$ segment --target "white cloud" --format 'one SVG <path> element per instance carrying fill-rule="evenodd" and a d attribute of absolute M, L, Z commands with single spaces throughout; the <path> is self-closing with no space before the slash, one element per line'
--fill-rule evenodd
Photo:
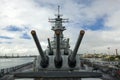
<path fill-rule="evenodd" d="M 96 31 L 86 30 L 86 32 L 79 50 L 80 53 L 89 52 L 93 52 L 95 49 L 97 53 L 98 52 L 103 52 L 103 53 L 107 52 L 107 47 L 111 47 L 111 51 L 117 48 L 119 49 L 120 37 L 119 39 L 120 32 L 119 34 L 120 28 L 119 29 L 120 23 L 119 24 L 120 19 L 120 15 L 119 17 L 120 11 L 120 0 L 92 0 L 92 2 L 88 5 L 80 3 L 78 3 L 73 0 L 65 0 L 67 1 L 61 0 L 51 0 L 53 1 L 45 0 L 1 0 L 0 3 L 0 32 L 1 32 L 0 36 L 7 36 L 15 38 L 11 40 L 1 39 L 0 38 L 0 42 L 13 42 L 10 44 L 0 44 L 0 53 L 7 54 L 16 53 L 25 54 L 23 53 L 30 54 L 38 54 L 37 48 L 32 39 L 31 40 L 21 39 L 20 36 L 25 32 L 29 33 L 27 34 L 32 37 L 29 32 L 33 29 L 35 29 L 41 42 L 43 49 L 45 49 L 47 45 L 47 37 L 51 38 L 52 37 L 54 33 L 50 30 L 51 26 L 49 22 L 48 24 L 48 18 L 54 17 L 53 15 L 58 12 L 57 11 L 57 5 L 61 4 L 61 12 L 64 16 L 66 18 L 70 18 L 70 23 L 66 24 L 68 30 L 63 33 L 65 33 L 65 37 L 70 37 L 70 42 L 72 50 L 73 49 L 77 39 L 80 29 L 83 29 L 80 27 L 85 24 L 89 25 L 94 24 L 97 19 L 103 17 L 101 18 L 105 18 L 104 26 L 112 29 L 104 30 L 100 30 Z M 25 26 L 29 26 L 29 30 L 25 31 L 17 32 L 9 32 L 2 29 L 10 25 L 14 25 L 21 28 Z M 75 23 L 79 23 L 80 28 L 77 24 Z"/>
<path fill-rule="evenodd" d="M 120 21 L 119 23 L 120 19 L 120 15 L 118 14 L 120 14 L 120 10 L 119 10 L 115 12 L 113 12 L 115 13 L 110 16 L 109 17 L 106 22 L 105 25 L 109 27 L 112 27 L 114 29 L 120 29 Z"/>

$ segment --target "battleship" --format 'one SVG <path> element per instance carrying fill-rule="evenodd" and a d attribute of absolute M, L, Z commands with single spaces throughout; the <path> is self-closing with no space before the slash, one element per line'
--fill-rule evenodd
<path fill-rule="evenodd" d="M 48 21 L 54 24 L 51 29 L 54 33 L 53 41 L 52 39 L 51 41 L 49 37 L 47 40 L 48 40 L 48 45 L 46 49 L 44 51 L 37 37 L 37 34 L 35 30 L 33 30 L 32 29 L 31 34 L 36 45 L 39 53 L 39 56 L 30 56 L 33 57 L 34 57 L 34 61 L 7 68 L 1 69 L 0 70 L 0 80 L 15 80 L 21 78 L 29 78 L 36 80 L 64 80 L 68 79 L 75 80 L 83 80 L 83 78 L 87 79 L 88 80 L 119 80 L 120 78 L 120 71 L 119 62 L 118 62 L 115 64 L 112 62 L 99 61 L 95 60 L 93 61 L 92 59 L 83 57 L 82 59 L 81 56 L 80 57 L 78 50 L 83 38 L 84 38 L 85 31 L 84 30 L 80 30 L 80 31 L 77 41 L 73 50 L 71 48 L 70 50 L 69 38 L 65 38 L 62 32 L 66 30 L 65 26 L 63 26 L 63 23 L 68 22 L 68 19 L 63 19 L 62 16 L 59 11 L 60 7 L 58 5 L 58 13 L 55 18 L 51 19 Z M 29 58 L 31 58 L 30 57 L 26 57 Z M 20 79 L 23 80 L 25 79 Z M 12 58 L 11 56 L 10 58 Z"/>
<path fill-rule="evenodd" d="M 73 50 L 70 49 L 69 40 L 69 38 L 65 39 L 63 33 L 64 30 L 66 30 L 65 26 L 63 26 L 63 23 L 68 22 L 68 19 L 64 19 L 61 17 L 60 10 L 59 12 L 60 7 L 58 5 L 58 13 L 54 19 L 49 19 L 49 22 L 54 23 L 54 25 L 51 30 L 55 31 L 54 32 L 53 42 L 48 37 L 48 46 L 46 50 L 44 52 L 39 41 L 37 37 L 37 34 L 35 30 L 32 30 L 31 33 L 38 50 L 40 55 L 36 58 L 33 64 L 34 64 L 33 69 L 34 69 L 33 72 L 20 72 L 14 73 L 14 77 L 17 78 L 34 78 L 36 80 L 42 80 L 40 79 L 47 80 L 67 80 L 65 79 L 80 80 L 82 78 L 98 78 L 102 76 L 102 74 L 98 72 L 96 72 L 82 71 L 81 68 L 79 56 L 77 56 L 79 47 L 81 43 L 83 37 L 85 33 L 85 31 L 83 30 L 81 30 L 79 35 L 77 41 Z"/>
<path fill-rule="evenodd" d="M 68 22 L 68 19 L 64 19 L 60 16 L 62 16 L 60 13 L 60 6 L 58 6 L 58 13 L 54 19 L 49 19 L 49 22 L 54 23 L 54 25 L 51 30 L 55 31 L 54 32 L 53 42 L 48 37 L 48 48 L 43 51 L 42 47 L 37 37 L 37 34 L 35 30 L 32 30 L 31 33 L 32 36 L 38 50 L 39 54 L 40 55 L 36 57 L 33 63 L 33 69 L 32 71 L 28 71 L 20 72 L 19 71 L 12 73 L 13 77 L 12 79 L 21 78 L 33 78 L 35 80 L 65 80 L 69 79 L 74 80 L 81 80 L 81 78 L 101 78 L 102 76 L 103 75 L 99 72 L 97 72 L 83 71 L 80 64 L 81 64 L 80 58 L 79 58 L 78 54 L 78 50 L 83 38 L 85 31 L 84 30 L 80 30 L 80 31 L 77 41 L 73 50 L 71 48 L 70 50 L 69 38 L 66 39 L 64 36 L 63 31 L 66 30 L 65 26 L 63 26 L 63 23 Z"/>

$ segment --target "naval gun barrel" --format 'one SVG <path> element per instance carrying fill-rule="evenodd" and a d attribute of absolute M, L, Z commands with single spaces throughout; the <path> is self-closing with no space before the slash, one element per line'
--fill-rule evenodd
<path fill-rule="evenodd" d="M 35 30 L 32 30 L 31 33 L 35 42 L 41 57 L 41 61 L 40 65 L 44 68 L 46 68 L 48 65 L 48 56 L 45 55 L 43 51 L 39 41 L 36 34 Z"/>
<path fill-rule="evenodd" d="M 72 54 L 70 55 L 69 55 L 68 59 L 68 63 L 70 67 L 75 67 L 76 63 L 76 55 L 81 42 L 85 32 L 84 30 L 81 30 L 77 41 L 74 49 Z"/>
<path fill-rule="evenodd" d="M 61 31 L 60 30 L 56 30 L 55 32 L 56 36 L 56 50 L 55 61 L 54 59 L 56 68 L 60 68 L 62 65 L 62 59 L 60 49 L 60 33 Z"/>
<path fill-rule="evenodd" d="M 53 51 L 51 47 L 50 40 L 48 37 L 48 43 L 50 52 L 48 53 L 51 55 L 53 55 Z"/>
<path fill-rule="evenodd" d="M 69 39 L 68 37 L 66 47 L 64 53 L 66 55 L 68 55 L 69 43 Z"/>

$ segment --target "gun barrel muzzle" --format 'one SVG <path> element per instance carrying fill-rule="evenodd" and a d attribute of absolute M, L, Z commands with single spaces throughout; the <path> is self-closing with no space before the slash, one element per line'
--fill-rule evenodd
<path fill-rule="evenodd" d="M 70 54 L 68 58 L 69 62 L 69 66 L 74 67 L 76 62 L 76 55 L 78 51 L 78 49 L 80 45 L 85 32 L 84 30 L 81 30 L 77 41 L 72 54 Z M 74 64 L 74 65 L 73 66 L 73 64 Z"/>
<path fill-rule="evenodd" d="M 35 42 L 38 49 L 39 53 L 41 56 L 41 66 L 45 68 L 46 67 L 48 66 L 48 56 L 45 55 L 43 51 L 39 41 L 36 34 L 35 30 L 32 30 L 31 33 Z"/>

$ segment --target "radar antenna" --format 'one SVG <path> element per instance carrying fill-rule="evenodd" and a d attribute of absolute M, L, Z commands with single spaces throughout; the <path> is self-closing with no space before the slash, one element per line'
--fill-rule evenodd
<path fill-rule="evenodd" d="M 61 31 L 62 31 L 66 30 L 65 26 L 62 25 L 62 23 L 64 23 L 68 22 L 68 19 L 64 19 L 60 16 L 62 16 L 60 13 L 60 6 L 58 4 L 58 7 L 57 14 L 55 14 L 56 18 L 50 19 L 49 18 L 49 22 L 54 23 L 53 27 L 52 25 L 52 30 L 55 31 L 59 29 Z"/>
<path fill-rule="evenodd" d="M 58 13 L 54 15 L 57 16 L 59 19 L 61 15 L 62 17 L 62 14 L 60 14 L 60 6 L 58 4 Z"/>

